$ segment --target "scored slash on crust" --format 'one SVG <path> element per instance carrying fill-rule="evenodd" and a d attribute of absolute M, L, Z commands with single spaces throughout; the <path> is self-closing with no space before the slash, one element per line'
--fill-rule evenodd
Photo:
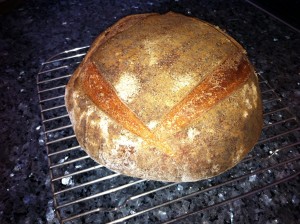
<path fill-rule="evenodd" d="M 203 113 L 228 96 L 240 86 L 247 81 L 251 73 L 252 69 L 244 55 L 236 66 L 235 62 L 229 62 L 233 64 L 233 66 L 222 66 L 211 73 L 189 93 L 183 100 L 173 107 L 171 111 L 167 114 L 164 117 L 157 127 L 152 131 L 158 136 L 163 136 L 165 138 L 198 121 Z M 226 63 L 233 57 L 228 57 L 222 64 Z"/>
<path fill-rule="evenodd" d="M 171 155 L 172 151 L 171 147 L 166 143 L 159 140 L 139 118 L 128 108 L 126 104 L 122 102 L 114 90 L 111 86 L 104 78 L 93 62 L 87 62 L 84 66 L 82 73 L 83 73 L 82 80 L 82 87 L 84 91 L 92 101 L 95 105 L 121 125 L 128 130 L 141 137 L 147 142 L 151 144 L 156 146 L 158 149 L 162 149 L 166 154 Z"/>

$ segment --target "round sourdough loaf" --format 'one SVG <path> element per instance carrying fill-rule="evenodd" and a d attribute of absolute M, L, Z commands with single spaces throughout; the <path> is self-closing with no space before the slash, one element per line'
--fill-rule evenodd
<path fill-rule="evenodd" d="M 127 16 L 105 31 L 95 40 L 86 56 L 67 84 L 65 99 L 67 108 L 78 142 L 87 153 L 96 161 L 110 169 L 130 176 L 161 181 L 182 182 L 195 181 L 217 175 L 233 167 L 248 153 L 258 140 L 262 129 L 262 106 L 257 77 L 247 58 L 245 51 L 235 40 L 215 26 L 197 19 L 174 13 L 161 14 L 144 14 Z"/>

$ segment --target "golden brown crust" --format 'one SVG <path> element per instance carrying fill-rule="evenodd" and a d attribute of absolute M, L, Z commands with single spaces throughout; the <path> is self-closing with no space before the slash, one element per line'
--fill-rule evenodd
<path fill-rule="evenodd" d="M 238 163 L 256 143 L 262 128 L 262 108 L 257 78 L 252 67 L 246 57 L 243 48 L 234 40 L 223 32 L 209 24 L 198 20 L 173 13 L 163 15 L 153 14 L 145 14 L 126 17 L 107 30 L 97 38 L 83 61 L 71 78 L 66 89 L 66 105 L 79 143 L 92 158 L 111 169 L 131 176 L 164 181 L 194 181 L 220 174 Z"/>
<path fill-rule="evenodd" d="M 185 97 L 182 101 L 172 108 L 170 112 L 164 116 L 164 119 L 160 123 L 157 129 L 153 130 L 156 135 L 167 137 L 194 123 L 201 118 L 201 114 L 208 110 L 219 102 L 225 98 L 247 81 L 252 71 L 251 67 L 245 56 L 237 62 L 233 62 L 237 65 L 230 67 L 228 66 L 219 68 L 207 77 Z M 232 60 L 231 56 L 226 60 Z"/>

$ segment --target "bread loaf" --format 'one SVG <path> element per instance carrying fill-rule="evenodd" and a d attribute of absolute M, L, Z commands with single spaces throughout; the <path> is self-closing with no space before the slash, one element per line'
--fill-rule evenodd
<path fill-rule="evenodd" d="M 161 14 L 146 14 L 127 16 L 105 31 L 95 40 L 84 59 L 67 84 L 65 98 L 67 108 L 78 142 L 87 153 L 96 161 L 110 169 L 123 174 L 135 177 L 155 180 L 175 182 L 190 182 L 215 176 L 233 167 L 248 153 L 258 140 L 262 129 L 262 106 L 257 77 L 247 57 L 244 49 L 232 38 L 218 28 L 197 19 L 174 13 Z"/>

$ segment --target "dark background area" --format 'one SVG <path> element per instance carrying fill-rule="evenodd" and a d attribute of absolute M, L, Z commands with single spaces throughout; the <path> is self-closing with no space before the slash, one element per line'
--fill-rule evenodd
<path fill-rule="evenodd" d="M 250 1 L 252 2 L 260 7 L 265 10 L 272 14 L 291 25 L 299 30 L 300 28 L 300 12 L 299 14 L 300 8 L 300 1 L 298 0 L 278 0 L 274 1 L 270 0 L 254 0 Z"/>
<path fill-rule="evenodd" d="M 268 15 L 245 1 L 186 1 L 182 0 L 174 1 L 81 1 L 77 0 L 63 1 L 45 1 L 41 0 L 17 1 L 10 0 L 0 2 L 0 120 L 1 124 L 0 129 L 0 223 L 47 223 L 46 213 L 51 207 L 53 202 L 50 187 L 46 151 L 39 139 L 41 135 L 41 121 L 37 95 L 36 76 L 42 62 L 58 52 L 77 47 L 89 45 L 98 34 L 124 16 L 135 13 L 174 11 L 200 18 L 216 25 L 225 30 L 242 44 L 246 49 L 250 58 L 256 69 L 276 90 L 293 112 L 299 117 L 300 91 L 299 55 L 300 37 L 299 32 Z M 295 16 L 299 10 L 299 1 L 252 1 L 299 29 L 299 19 Z M 289 223 L 297 223 L 292 214 L 298 211 L 299 207 L 290 205 L 282 209 L 282 213 L 278 215 L 279 220 L 289 219 Z M 283 194 L 290 194 L 289 185 L 299 187 L 299 181 L 280 185 Z"/>

